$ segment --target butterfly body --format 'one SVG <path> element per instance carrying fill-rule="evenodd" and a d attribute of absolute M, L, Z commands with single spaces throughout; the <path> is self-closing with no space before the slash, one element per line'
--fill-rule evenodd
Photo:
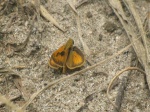
<path fill-rule="evenodd" d="M 80 67 L 83 66 L 83 65 L 85 61 L 85 59 L 83 53 L 75 46 L 73 46 L 74 43 L 72 39 L 69 39 L 67 42 L 67 43 L 62 46 L 52 54 L 50 59 L 49 62 L 49 66 L 52 68 L 56 69 L 63 68 L 63 73 L 67 72 L 66 71 L 66 68 L 71 69 L 75 69 Z"/>

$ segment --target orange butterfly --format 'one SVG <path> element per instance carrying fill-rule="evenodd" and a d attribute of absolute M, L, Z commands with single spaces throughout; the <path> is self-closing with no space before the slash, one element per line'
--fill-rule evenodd
<path fill-rule="evenodd" d="M 49 66 L 52 68 L 56 69 L 63 68 L 63 73 L 67 72 L 66 71 L 66 68 L 71 69 L 75 69 L 80 67 L 83 66 L 84 62 L 85 64 L 85 58 L 82 52 L 75 46 L 73 46 L 74 42 L 72 39 L 69 39 L 67 42 L 67 43 L 62 46 L 52 54 L 50 59 L 49 62 Z"/>

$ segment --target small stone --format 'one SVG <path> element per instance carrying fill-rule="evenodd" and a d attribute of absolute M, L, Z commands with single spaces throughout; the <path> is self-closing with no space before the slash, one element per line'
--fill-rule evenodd
<path fill-rule="evenodd" d="M 92 13 L 91 12 L 87 12 L 86 14 L 87 18 L 91 18 L 92 17 Z"/>
<path fill-rule="evenodd" d="M 103 35 L 101 34 L 99 34 L 99 41 L 102 41 L 103 37 Z"/>
<path fill-rule="evenodd" d="M 103 26 L 105 30 L 111 33 L 115 31 L 115 29 L 116 31 L 118 27 L 117 26 L 117 25 L 109 21 L 108 21 L 103 25 L 105 26 Z"/>
<path fill-rule="evenodd" d="M 147 38 L 150 38 L 150 32 L 147 33 Z"/>
<path fill-rule="evenodd" d="M 123 31 L 122 29 L 118 29 L 117 31 L 116 29 L 116 34 L 121 35 Z"/>
<path fill-rule="evenodd" d="M 67 4 L 62 8 L 64 8 L 63 11 L 64 13 L 69 14 L 71 9 L 70 10 L 70 6 Z"/>

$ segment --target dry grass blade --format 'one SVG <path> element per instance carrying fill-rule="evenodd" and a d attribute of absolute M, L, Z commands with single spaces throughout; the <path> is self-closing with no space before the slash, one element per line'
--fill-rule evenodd
<path fill-rule="evenodd" d="M 11 109 L 17 112 L 23 112 L 22 109 L 21 109 L 16 106 L 10 101 L 6 98 L 0 94 L 0 101 L 4 103 L 8 106 L 12 108 Z"/>
<path fill-rule="evenodd" d="M 63 32 L 65 32 L 65 30 L 61 28 L 59 24 L 57 22 L 49 13 L 44 7 L 43 5 L 40 5 L 40 12 L 43 17 L 49 21 L 50 21 L 59 29 Z M 32 0 L 31 3 L 35 5 L 35 2 Z"/>
<path fill-rule="evenodd" d="M 91 66 L 80 71 L 69 75 L 60 79 L 54 81 L 50 83 L 44 88 L 40 90 L 35 93 L 30 97 L 29 101 L 26 102 L 22 108 L 23 110 L 26 109 L 29 104 L 41 93 L 45 90 L 54 85 L 59 83 L 60 82 L 70 78 L 77 75 L 81 75 L 80 74 L 92 69 L 98 66 L 103 64 L 104 63 L 105 63 L 111 59 L 112 59 L 125 51 L 131 47 L 131 44 L 127 46 L 113 55 L 109 57 L 108 58 L 103 60 L 103 61 L 98 62 L 98 63 Z"/>
<path fill-rule="evenodd" d="M 149 6 L 148 19 L 148 30 L 150 33 L 150 6 Z"/>
<path fill-rule="evenodd" d="M 12 68 L 16 69 L 20 69 L 29 68 L 27 66 L 23 65 L 16 65 L 18 66 L 13 66 Z"/>
<path fill-rule="evenodd" d="M 137 70 L 144 74 L 145 75 L 147 74 L 142 70 L 136 67 L 128 67 L 122 70 L 114 76 L 112 80 L 110 82 L 107 89 L 107 97 L 110 103 L 119 111 L 117 106 L 112 102 L 114 101 L 111 101 L 110 97 L 108 96 L 110 96 L 109 92 L 111 87 L 112 86 L 114 81 L 123 73 L 126 71 L 133 70 Z"/>
<path fill-rule="evenodd" d="M 76 15 L 76 18 L 78 30 L 78 36 L 82 44 L 84 51 L 88 58 L 88 55 L 89 57 L 91 53 L 90 50 L 87 45 L 83 40 L 81 35 L 82 35 L 81 31 L 80 20 L 78 15 Z"/>
<path fill-rule="evenodd" d="M 140 40 L 134 41 L 136 40 L 138 36 L 136 32 L 134 31 L 136 31 L 129 20 L 127 20 L 127 18 L 124 13 L 123 11 L 121 14 L 119 10 L 118 6 L 115 6 L 117 5 L 112 2 L 114 2 L 114 0 L 109 0 L 110 5 L 119 19 L 125 30 L 127 34 L 127 35 L 131 42 L 134 49 L 134 51 L 135 51 L 139 61 L 143 66 L 145 69 L 145 73 L 146 71 L 147 76 L 146 76 L 149 88 L 150 88 L 150 66 L 147 62 L 146 53 L 146 51 L 141 41 Z M 122 7 L 120 2 L 117 2 L 120 8 L 121 7 Z M 115 1 L 119 1 L 120 0 L 116 0 Z"/>
<path fill-rule="evenodd" d="M 9 101 L 13 101 L 21 97 L 21 95 L 16 95 L 18 96 L 11 97 L 9 100 Z M 3 104 L 5 103 L 0 102 L 0 107 L 1 107 L 6 104 Z"/>
<path fill-rule="evenodd" d="M 72 0 L 70 1 L 71 0 L 67 0 L 68 3 L 74 12 L 78 15 L 77 10 L 75 8 Z"/>
<path fill-rule="evenodd" d="M 119 0 L 109 0 L 109 4 L 110 2 L 111 6 L 114 6 L 112 8 L 114 9 L 115 7 L 115 9 L 119 15 L 121 15 L 123 19 L 127 21 L 127 17 L 126 17 L 120 2 Z"/>
<path fill-rule="evenodd" d="M 22 95 L 25 101 L 27 101 L 28 98 L 27 95 L 26 95 L 24 90 L 22 86 L 22 82 L 21 77 L 20 77 L 17 75 L 12 75 L 13 77 L 13 81 L 15 85 Z"/>
<path fill-rule="evenodd" d="M 67 1 L 71 8 L 75 13 L 77 24 L 78 32 L 78 36 L 82 44 L 84 51 L 84 52 L 87 56 L 87 57 L 91 54 L 90 50 L 84 41 L 83 42 L 81 29 L 80 22 L 80 18 L 77 12 L 73 3 L 68 0 Z"/>
<path fill-rule="evenodd" d="M 55 26 L 63 32 L 65 32 L 65 30 L 60 27 L 60 26 L 56 21 L 48 12 L 44 7 L 45 6 L 40 5 L 40 9 L 41 15 L 47 19 L 47 20 L 52 22 Z"/>
<path fill-rule="evenodd" d="M 135 39 L 136 38 L 136 34 L 132 32 L 134 31 L 133 28 L 133 27 L 130 22 L 125 15 L 125 14 L 121 5 L 120 1 L 118 0 L 109 0 L 110 5 L 113 10 L 119 19 L 122 24 L 124 28 L 127 33 L 129 39 L 131 39 L 130 36 L 131 36 Z M 138 51 L 135 47 L 136 45 L 134 44 L 138 43 L 141 49 L 139 50 L 143 50 L 144 48 L 143 54 L 145 51 L 144 46 L 142 44 L 138 39 L 136 42 L 132 40 L 129 40 L 132 42 L 133 46 L 134 49 L 137 54 L 140 54 L 136 52 L 138 52 Z M 138 60 L 142 63 L 140 59 Z M 143 56 L 138 56 L 141 57 Z"/>
<path fill-rule="evenodd" d="M 146 32 L 146 34 L 149 34 L 150 32 L 150 10 L 149 13 L 148 11 L 143 24 L 144 26 L 144 28 Z"/>
<path fill-rule="evenodd" d="M 140 18 L 139 14 L 136 12 L 134 4 L 132 0 L 124 0 L 127 4 L 130 10 L 130 11 L 132 14 L 136 23 L 142 38 L 142 40 L 143 40 L 146 51 L 147 57 L 147 62 L 150 63 L 150 54 L 148 50 L 148 46 L 149 42 L 148 44 L 146 38 L 146 33 L 145 32 L 141 21 Z"/>
<path fill-rule="evenodd" d="M 75 8 L 77 8 L 84 4 L 85 3 L 86 3 L 90 0 L 80 0 L 76 3 Z"/>
<path fill-rule="evenodd" d="M 24 89 L 23 91 L 22 85 L 21 76 L 17 73 L 8 68 L 1 67 L 0 69 L 0 73 L 3 74 L 8 74 L 4 76 L 6 77 L 9 76 L 13 77 L 13 80 L 15 85 L 22 95 L 25 100 L 27 100 L 27 96 L 25 94 Z"/>

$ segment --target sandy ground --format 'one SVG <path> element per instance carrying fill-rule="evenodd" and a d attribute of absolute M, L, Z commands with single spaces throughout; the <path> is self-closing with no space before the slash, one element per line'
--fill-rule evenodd
<path fill-rule="evenodd" d="M 0 37 L 0 67 L 12 68 L 15 71 L 21 76 L 22 81 L 22 85 L 27 96 L 31 96 L 35 92 L 44 87 L 48 83 L 64 77 L 69 73 L 61 74 L 61 71 L 55 71 L 51 68 L 48 67 L 48 60 L 52 53 L 62 45 L 70 38 L 74 39 L 74 44 L 84 52 L 83 48 L 78 36 L 77 26 L 75 16 L 67 2 L 58 0 L 50 0 L 50 4 L 44 2 L 43 4 L 63 28 L 68 30 L 64 33 L 54 26 L 51 22 L 47 22 L 44 18 L 40 17 L 40 19 L 35 21 L 33 30 L 26 47 L 23 51 L 18 52 L 14 52 L 14 44 L 19 45 L 25 41 L 29 32 L 29 18 L 25 19 L 18 15 L 13 20 L 9 26 L 8 24 L 13 13 L 9 13 L 0 17 L 0 31 L 11 31 L 12 33 Z M 44 91 L 33 101 L 27 109 L 27 112 L 113 112 L 113 106 L 109 102 L 106 96 L 106 90 L 110 81 L 117 72 L 126 67 L 131 66 L 137 66 L 138 64 L 135 54 L 132 47 L 123 53 L 103 64 L 93 69 L 83 73 L 82 74 L 63 81 Z M 126 46 L 130 43 L 124 30 L 118 19 L 113 12 L 105 0 L 89 0 L 88 2 L 78 8 L 77 10 L 81 18 L 81 30 L 83 39 L 91 51 L 90 59 L 94 64 L 107 58 Z M 150 102 L 147 88 L 145 84 L 144 76 L 138 72 L 134 71 L 129 74 L 127 86 L 125 90 L 125 95 L 122 103 L 121 112 L 150 112 Z M 0 92 L 8 98 L 20 94 L 19 90 L 14 85 L 14 84 L 9 77 L 7 80 L 0 82 Z M 143 21 L 146 14 L 146 9 L 147 1 L 136 0 L 135 3 L 137 9 Z M 115 100 L 122 77 L 120 77 L 115 86 L 111 91 L 111 98 Z M 23 98 L 19 98 L 14 102 L 20 106 L 24 104 Z M 4 106 L 0 108 L 0 112 L 8 112 L 9 108 Z M 22 69 L 15 69 L 16 66 L 26 66 Z M 87 62 L 82 69 L 90 66 Z M 125 76 L 130 72 L 125 72 Z"/>

